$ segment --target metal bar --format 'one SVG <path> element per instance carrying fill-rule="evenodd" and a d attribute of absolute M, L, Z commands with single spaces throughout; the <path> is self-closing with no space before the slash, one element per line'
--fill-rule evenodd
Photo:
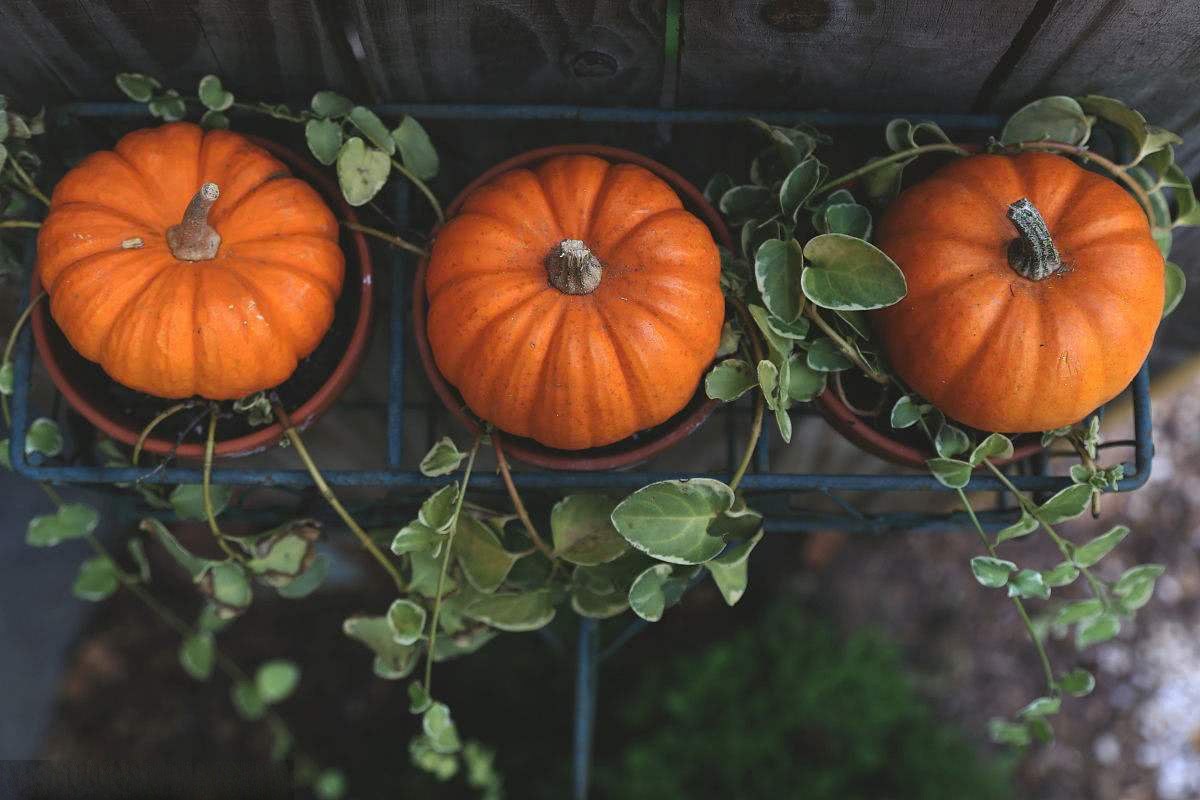
<path fill-rule="evenodd" d="M 589 792 L 598 676 L 597 653 L 598 649 L 597 620 L 581 616 L 577 646 L 577 660 L 573 749 L 573 800 L 587 800 Z"/>
<path fill-rule="evenodd" d="M 390 353 L 389 374 L 389 392 L 387 410 L 387 461 L 389 468 L 398 469 L 402 464 L 403 454 L 405 377 L 407 304 L 409 282 L 407 278 L 407 256 L 397 248 L 392 248 L 391 305 L 389 312 Z M 408 182 L 397 181 L 392 194 L 398 220 L 404 220 L 407 216 L 409 201 Z"/>
<path fill-rule="evenodd" d="M 723 124 L 736 123 L 752 117 L 779 124 L 805 123 L 828 128 L 845 128 L 881 126 L 898 117 L 934 122 L 946 128 L 997 131 L 1005 120 L 1001 115 L 979 114 L 950 114 L 896 111 L 861 112 L 802 111 L 738 109 L 723 110 L 705 109 L 672 109 L 559 105 L 426 104 L 384 103 L 374 106 L 373 111 L 382 116 L 411 115 L 425 119 L 547 121 L 652 124 L 666 122 L 678 124 Z M 142 103 L 76 102 L 59 107 L 65 112 L 87 117 L 144 117 L 147 111 Z M 250 113 L 233 110 L 234 114 Z"/>

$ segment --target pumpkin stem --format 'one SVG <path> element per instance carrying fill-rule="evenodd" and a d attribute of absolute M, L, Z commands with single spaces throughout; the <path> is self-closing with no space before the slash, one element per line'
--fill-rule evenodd
<path fill-rule="evenodd" d="M 550 285 L 568 295 L 586 295 L 594 291 L 600 285 L 603 265 L 581 240 L 565 239 L 552 249 L 545 259 L 545 265 Z"/>
<path fill-rule="evenodd" d="M 1009 206 L 1007 216 L 1021 235 L 1009 245 L 1008 256 L 1010 266 L 1019 274 L 1028 279 L 1036 281 L 1043 280 L 1061 269 L 1063 265 L 1059 254 L 1041 214 L 1028 198 L 1021 198 Z"/>
<path fill-rule="evenodd" d="M 173 254 L 177 259 L 189 261 L 209 260 L 216 256 L 221 240 L 219 235 L 208 223 L 208 214 L 219 196 L 219 189 L 217 184 L 209 182 L 202 185 L 188 205 L 181 223 L 168 229 L 165 237 Z"/>

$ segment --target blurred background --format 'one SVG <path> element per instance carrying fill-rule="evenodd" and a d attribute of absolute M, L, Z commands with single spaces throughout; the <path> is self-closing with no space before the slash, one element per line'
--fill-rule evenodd
<path fill-rule="evenodd" d="M 606 661 L 600 677 L 594 796 L 605 798 L 1021 798 L 1123 800 L 1191 800 L 1200 795 L 1200 293 L 1194 289 L 1161 330 L 1152 358 L 1156 456 L 1150 484 L 1135 494 L 1105 497 L 1103 520 L 1073 522 L 1065 532 L 1078 539 L 1124 521 L 1136 532 L 1104 565 L 1106 575 L 1149 560 L 1169 565 L 1153 601 L 1116 640 L 1078 656 L 1070 642 L 1049 637 L 1056 663 L 1084 665 L 1098 676 L 1094 695 L 1066 703 L 1055 743 L 1020 756 L 987 743 L 986 724 L 1039 693 L 1040 673 L 1019 621 L 1003 598 L 978 586 L 967 567 L 978 541 L 965 531 L 846 534 L 809 524 L 798 534 L 769 534 L 752 558 L 750 592 L 731 610 L 707 583 Z M 27 112 L 73 100 L 120 100 L 113 74 L 136 70 L 190 94 L 199 76 L 214 72 L 240 97 L 304 104 L 316 89 L 334 89 L 365 103 L 479 103 L 856 112 L 878 114 L 834 126 L 831 161 L 848 166 L 884 150 L 882 123 L 892 116 L 1007 114 L 1034 98 L 1057 93 L 1114 96 L 1185 139 L 1175 156 L 1190 179 L 1200 172 L 1200 24 L 1191 6 L 1162 0 L 905 2 L 872 0 L 370 2 L 325 0 L 98 2 L 1 0 L 0 93 Z M 23 543 L 27 519 L 51 508 L 35 485 L 4 470 L 0 485 L 0 761 L 55 759 L 206 776 L 260 772 L 271 745 L 265 730 L 239 722 L 222 681 L 195 683 L 177 665 L 178 638 L 124 593 L 96 606 L 70 596 L 81 548 L 30 549 Z M 410 767 L 403 746 L 414 731 L 404 685 L 373 678 L 366 650 L 339 634 L 346 615 L 386 604 L 390 588 L 334 527 L 323 545 L 336 567 L 329 581 L 301 607 L 265 598 L 222 637 L 223 647 L 242 662 L 283 654 L 304 666 L 304 679 L 287 712 L 297 738 L 345 770 L 356 796 L 467 797 L 461 781 L 442 784 Z M 506 634 L 469 659 L 440 666 L 440 691 L 453 698 L 459 728 L 495 747 L 510 798 L 562 798 L 569 781 L 574 623 L 564 612 L 546 637 Z M 761 143 L 749 128 L 692 124 L 627 126 L 566 120 L 473 121 L 424 119 L 443 160 L 434 189 L 445 202 L 485 167 L 533 146 L 582 140 L 621 145 L 654 156 L 701 186 L 714 171 L 743 174 Z M 307 437 L 323 468 L 381 464 L 388 347 L 389 284 L 408 273 L 383 270 L 379 326 L 359 378 Z M 818 417 L 798 415 L 794 442 L 770 447 L 774 471 L 889 473 L 897 470 L 855 449 Z M 418 366 L 409 364 L 406 449 L 413 461 L 440 435 L 464 436 L 433 399 Z M 650 466 L 663 470 L 726 470 L 726 439 L 740 418 L 725 413 Z M 120 544 L 136 527 L 137 512 L 128 495 L 68 488 L 102 509 L 101 537 Z M 156 588 L 174 609 L 194 616 L 196 597 L 177 567 L 151 549 Z M 383 528 L 411 517 L 413 497 L 367 490 L 347 494 Z M 854 497 L 865 511 L 951 510 L 941 495 Z M 6 329 L 18 312 L 27 275 L 18 263 L 5 262 L 0 319 Z M 71 417 L 39 372 L 34 403 L 86 443 L 87 425 Z M 304 513 L 325 514 L 315 491 L 286 495 L 262 488 L 242 493 L 245 505 L 288 502 Z M 1177 232 L 1172 258 L 1200 286 L 1200 235 Z M 111 142 L 130 122 L 80 122 L 75 141 Z M 1105 438 L 1128 439 L 1131 416 L 1123 400 L 1105 416 Z M 271 135 L 303 150 L 296 130 L 235 118 L 235 127 Z M 179 536 L 200 551 L 211 545 L 205 528 L 181 525 Z M 1024 561 L 1053 559 L 1044 541 L 1022 542 Z M 295 466 L 292 453 L 256 455 L 254 464 Z M 828 501 L 817 494 L 787 498 L 796 507 L 823 508 Z M 533 513 L 545 514 L 555 495 L 530 492 Z M 417 234 L 431 223 L 419 210 L 403 224 Z"/>

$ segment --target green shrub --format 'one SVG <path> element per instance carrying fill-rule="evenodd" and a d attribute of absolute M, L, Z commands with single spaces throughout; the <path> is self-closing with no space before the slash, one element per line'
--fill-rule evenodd
<path fill-rule="evenodd" d="M 619 713 L 627 729 L 628 740 L 619 758 L 601 766 L 598 775 L 607 797 L 622 800 L 667 800 L 676 798 L 862 800 L 988 800 L 1011 797 L 1010 765 L 978 754 L 955 728 L 938 720 L 912 687 L 897 649 L 876 634 L 859 633 L 844 641 L 826 625 L 806 620 L 798 610 L 780 608 L 769 614 L 761 624 L 697 654 L 677 656 L 659 668 L 649 667 Z"/>

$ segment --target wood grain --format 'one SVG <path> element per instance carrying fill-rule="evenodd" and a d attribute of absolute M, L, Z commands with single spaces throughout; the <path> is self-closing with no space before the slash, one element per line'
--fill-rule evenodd
<path fill-rule="evenodd" d="M 960 111 L 969 109 L 983 83 L 1006 50 L 1034 5 L 1034 0 L 945 0 L 938 2 L 871 0 L 772 0 L 753 2 L 716 0 L 684 3 L 683 43 L 679 102 L 680 106 L 854 110 Z"/>
<path fill-rule="evenodd" d="M 353 15 L 357 29 L 361 31 L 368 62 L 377 64 L 384 98 L 391 100 L 526 103 L 654 104 L 661 90 L 664 0 L 494 0 L 466 3 L 431 0 L 355 0 Z"/>
<path fill-rule="evenodd" d="M 1192 177 L 1200 170 L 1200 93 L 1200 16 L 1195 3 L 1170 0 L 1058 0 L 1009 78 L 1000 88 L 991 105 L 997 110 L 1008 112 L 1035 98 L 1052 94 L 1102 94 L 1117 98 L 1142 112 L 1148 120 L 1183 135 L 1186 143 L 1177 150 L 1177 160 Z"/>

